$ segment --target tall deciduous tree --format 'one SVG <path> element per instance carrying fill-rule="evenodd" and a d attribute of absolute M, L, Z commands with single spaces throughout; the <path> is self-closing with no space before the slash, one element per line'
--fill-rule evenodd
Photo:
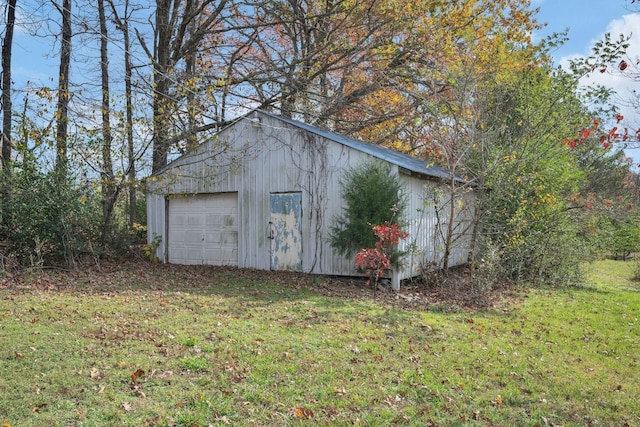
<path fill-rule="evenodd" d="M 67 180 L 68 155 L 67 151 L 68 145 L 67 139 L 68 135 L 70 91 L 69 90 L 70 75 L 72 29 L 71 20 L 71 14 L 72 0 L 63 0 L 62 5 L 52 2 L 62 17 L 60 47 L 60 58 L 58 78 L 58 97 L 56 113 L 56 158 L 55 169 L 58 182 L 61 186 Z"/>
<path fill-rule="evenodd" d="M 112 150 L 111 113 L 110 100 L 111 93 L 109 87 L 109 58 L 108 43 L 109 37 L 107 29 L 104 0 L 98 0 L 97 4 L 99 19 L 100 51 L 101 87 L 102 103 L 101 101 L 102 135 L 102 169 L 101 173 L 103 216 L 102 238 L 101 239 L 103 246 L 107 243 L 107 239 L 110 232 L 114 208 L 117 200 L 118 192 L 118 188 L 116 185 L 113 167 Z"/>
<path fill-rule="evenodd" d="M 134 109 L 133 102 L 133 87 L 132 83 L 133 73 L 132 55 L 131 52 L 132 46 L 130 38 L 130 12 L 129 1 L 125 0 L 124 9 L 122 16 L 118 13 L 116 6 L 112 0 L 108 0 L 111 7 L 113 18 L 116 23 L 116 28 L 122 32 L 123 38 L 124 61 L 125 75 L 124 79 L 125 85 L 125 131 L 127 146 L 129 193 L 129 209 L 128 213 L 129 221 L 129 227 L 132 228 L 136 220 L 136 158 L 133 128 L 133 113 Z"/>
<path fill-rule="evenodd" d="M 2 92 L 1 107 L 3 115 L 2 128 L 0 143 L 2 147 L 0 160 L 1 160 L 0 166 L 5 179 L 3 187 L 3 194 L 9 191 L 9 184 L 8 179 L 11 174 L 11 167 L 12 143 L 11 139 L 12 129 L 12 113 L 13 115 L 11 92 L 12 87 L 11 82 L 12 74 L 11 70 L 13 39 L 13 35 L 15 23 L 16 0 L 8 0 L 6 10 L 7 15 L 5 31 L 2 46 Z"/>
<path fill-rule="evenodd" d="M 277 109 L 283 116 L 300 118 L 307 122 L 328 126 L 338 130 L 339 123 L 346 123 L 346 118 L 338 116 L 345 107 L 356 104 L 366 96 L 393 83 L 383 74 L 404 64 L 406 53 L 388 48 L 393 42 L 387 29 L 393 22 L 392 13 L 378 2 L 370 0 L 364 2 L 303 0 L 278 0 L 256 4 L 254 13 L 235 16 L 234 27 L 238 28 L 235 40 L 239 52 L 241 46 L 252 46 L 234 59 L 235 68 L 231 70 L 231 81 L 238 84 L 237 98 L 253 99 L 260 107 Z"/>
<path fill-rule="evenodd" d="M 237 45 L 252 46 L 236 59 L 231 81 L 253 87 L 237 95 L 256 100 L 256 105 L 278 109 L 282 115 L 300 118 L 307 122 L 324 125 L 340 132 L 357 136 L 372 142 L 383 142 L 410 151 L 423 146 L 425 141 L 414 121 L 419 115 L 420 102 L 407 94 L 420 89 L 423 95 L 430 90 L 434 95 L 445 91 L 450 84 L 446 70 L 464 48 L 469 50 L 486 65 L 497 47 L 528 42 L 528 36 L 534 27 L 528 1 L 500 0 L 467 0 L 459 2 L 447 2 L 390 0 L 357 2 L 329 2 L 314 0 L 280 0 L 256 5 L 254 13 L 239 15 Z"/>

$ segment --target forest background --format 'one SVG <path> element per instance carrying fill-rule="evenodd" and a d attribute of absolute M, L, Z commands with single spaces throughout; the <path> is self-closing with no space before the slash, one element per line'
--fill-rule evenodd
<path fill-rule="evenodd" d="M 485 289 L 502 280 L 562 284 L 580 278 L 582 263 L 606 254 L 626 257 L 640 245 L 637 217 L 640 199 L 638 173 L 623 149 L 637 147 L 640 128 L 621 113 L 622 108 L 637 110 L 637 93 L 616 93 L 599 84 L 600 79 L 640 79 L 639 59 L 629 54 L 630 34 L 605 34 L 588 56 L 571 59 L 561 68 L 554 63 L 552 52 L 567 41 L 567 33 L 554 33 L 543 39 L 532 38 L 541 25 L 531 1 L 343 0 L 208 0 L 192 1 L 68 0 L 44 2 L 5 0 L 2 16 L 2 170 L 0 176 L 0 272 L 55 264 L 73 267 L 83 258 L 122 255 L 144 240 L 145 207 L 143 178 L 162 169 L 169 160 L 192 149 L 243 113 L 256 107 L 411 154 L 444 167 L 472 182 L 477 196 L 472 227 L 474 246 L 470 266 L 477 284 Z M 59 60 L 56 76 L 45 85 L 40 81 L 13 85 L 11 69 L 15 30 L 26 31 L 55 47 L 49 53 Z M 468 187 L 452 179 L 448 189 L 451 210 Z M 625 1 L 630 10 L 640 10 L 636 0 Z M 590 75 L 596 84 L 583 84 Z"/>

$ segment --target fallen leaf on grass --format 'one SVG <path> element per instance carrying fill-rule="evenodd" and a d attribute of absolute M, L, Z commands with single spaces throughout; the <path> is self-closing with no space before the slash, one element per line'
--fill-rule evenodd
<path fill-rule="evenodd" d="M 15 352 L 15 355 L 16 359 L 23 359 L 24 357 L 25 356 L 21 353 L 17 352 Z"/>
<path fill-rule="evenodd" d="M 495 399 L 491 401 L 491 404 L 494 406 L 501 406 L 503 402 L 503 401 L 500 395 L 497 395 Z"/>
<path fill-rule="evenodd" d="M 402 424 L 406 424 L 410 422 L 410 418 L 408 416 L 404 415 L 401 415 L 391 421 L 391 424 L 396 425 Z"/>
<path fill-rule="evenodd" d="M 236 372 L 238 373 L 233 373 L 230 375 L 231 379 L 234 383 L 239 383 L 245 380 L 246 380 L 246 376 L 242 373 L 240 372 Z"/>
<path fill-rule="evenodd" d="M 403 399 L 398 395 L 396 395 L 395 398 L 391 396 L 389 396 L 383 401 L 386 403 L 390 406 L 392 406 L 395 404 L 400 403 Z"/>
<path fill-rule="evenodd" d="M 334 394 L 337 396 L 343 396 L 347 394 L 347 392 L 345 388 L 343 387 L 339 388 L 335 388 L 334 390 Z"/>
<path fill-rule="evenodd" d="M 221 417 L 216 416 L 214 419 L 215 421 L 224 423 L 225 424 L 229 424 L 230 422 L 226 415 Z"/>
<path fill-rule="evenodd" d="M 293 408 L 291 411 L 294 417 L 295 417 L 299 419 L 312 419 L 314 415 L 312 410 L 304 407 L 301 407 L 297 408 Z"/>
<path fill-rule="evenodd" d="M 131 375 L 131 379 L 133 383 L 135 383 L 137 379 L 145 374 L 145 371 L 140 369 L 138 369 Z"/>
<path fill-rule="evenodd" d="M 163 379 L 165 378 L 173 375 L 173 372 L 169 370 L 162 373 L 156 375 L 159 379 Z"/>
<path fill-rule="evenodd" d="M 92 379 L 96 379 L 101 377 L 101 375 L 98 369 L 94 367 L 91 370 L 90 374 L 90 378 Z"/>
<path fill-rule="evenodd" d="M 121 405 L 125 411 L 131 411 L 132 409 L 132 404 L 128 402 L 123 402 Z"/>

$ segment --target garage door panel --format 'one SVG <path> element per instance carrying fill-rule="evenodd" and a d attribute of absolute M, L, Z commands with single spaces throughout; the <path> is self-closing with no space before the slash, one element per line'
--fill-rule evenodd
<path fill-rule="evenodd" d="M 198 227 L 203 225 L 203 220 L 202 218 L 203 214 L 187 214 L 186 219 L 186 225 L 190 227 Z"/>
<path fill-rule="evenodd" d="M 169 225 L 172 226 L 184 226 L 185 221 L 183 216 L 174 216 L 169 218 Z"/>
<path fill-rule="evenodd" d="M 218 228 L 221 226 L 222 222 L 220 216 L 220 215 L 215 214 L 211 213 L 206 215 L 206 225 L 210 227 L 213 227 Z"/>
<path fill-rule="evenodd" d="M 207 243 L 213 243 L 220 244 L 221 242 L 222 231 L 211 231 L 206 234 L 205 239 Z"/>
<path fill-rule="evenodd" d="M 202 248 L 197 247 L 199 248 L 187 248 L 186 255 L 185 263 L 188 264 L 201 264 L 201 262 L 199 262 L 202 258 Z"/>
<path fill-rule="evenodd" d="M 230 247 L 232 248 L 237 247 L 238 241 L 238 236 L 237 231 L 233 230 L 227 230 L 222 233 L 222 244 L 226 247 Z"/>
<path fill-rule="evenodd" d="M 183 248 L 174 248 L 172 252 L 172 257 L 171 262 L 174 263 L 181 264 L 185 264 L 186 262 L 185 249 Z"/>
<path fill-rule="evenodd" d="M 181 197 L 169 200 L 169 240 L 168 244 L 169 262 L 183 264 L 238 265 L 238 247 L 237 193 L 224 193 Z"/>
<path fill-rule="evenodd" d="M 236 216 L 229 214 L 223 216 L 223 226 L 226 228 L 234 228 L 236 225 Z"/>
<path fill-rule="evenodd" d="M 231 265 L 232 262 L 237 262 L 238 257 L 238 253 L 237 249 L 233 249 L 231 250 L 227 250 L 223 251 L 222 256 L 223 260 L 225 260 L 226 265 Z"/>

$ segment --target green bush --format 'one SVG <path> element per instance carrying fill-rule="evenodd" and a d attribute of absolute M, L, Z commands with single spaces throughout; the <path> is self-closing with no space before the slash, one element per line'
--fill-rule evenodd
<path fill-rule="evenodd" d="M 615 259 L 619 259 L 626 260 L 632 253 L 637 252 L 640 247 L 640 228 L 630 220 L 627 221 L 617 220 L 610 218 L 602 218 L 600 226 L 600 237 L 605 250 L 611 253 Z"/>
<path fill-rule="evenodd" d="M 62 184 L 57 183 L 54 173 L 46 173 L 28 167 L 16 168 L 8 182 L 9 193 L 4 196 L 0 202 L 1 219 L 0 224 L 0 238 L 9 253 L 22 265 L 33 264 L 38 265 L 63 262 L 67 265 L 72 265 L 78 254 L 96 248 L 99 234 L 100 214 L 100 207 L 90 189 L 76 184 L 72 180 Z"/>
<path fill-rule="evenodd" d="M 330 232 L 330 243 L 342 256 L 352 256 L 361 249 L 374 247 L 377 239 L 372 230 L 372 225 L 380 225 L 386 222 L 395 223 L 400 227 L 404 227 L 404 214 L 407 204 L 407 197 L 404 189 L 396 174 L 393 174 L 390 165 L 374 160 L 370 160 L 357 165 L 346 171 L 340 182 L 341 194 L 345 204 L 341 214 L 334 217 Z"/>

